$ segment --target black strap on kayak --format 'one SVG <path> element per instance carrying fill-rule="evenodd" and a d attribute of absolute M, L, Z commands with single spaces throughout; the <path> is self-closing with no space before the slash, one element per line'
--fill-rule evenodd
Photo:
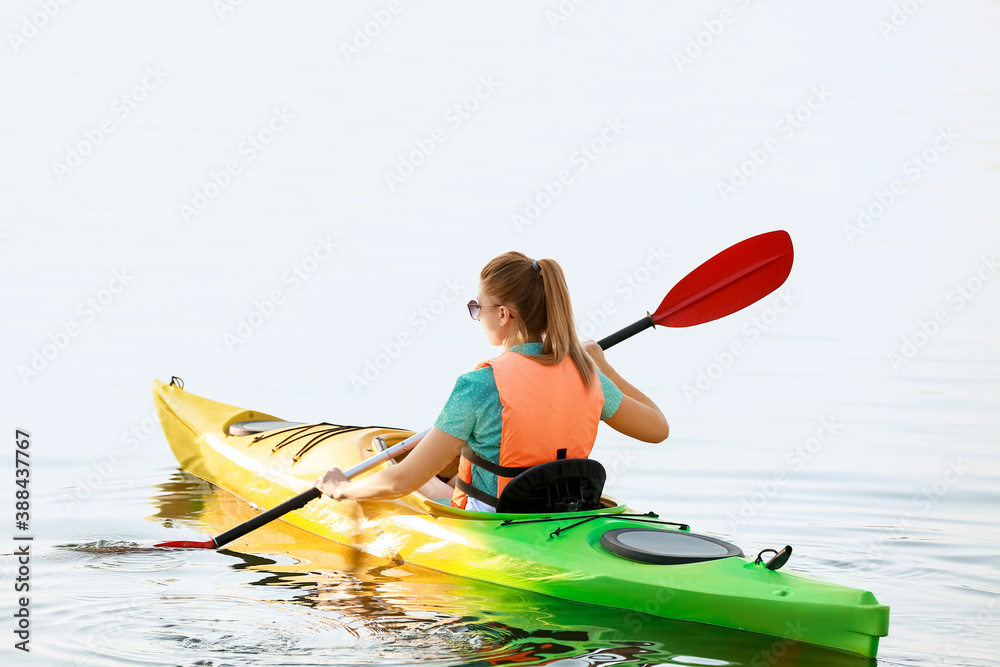
<path fill-rule="evenodd" d="M 308 438 L 309 442 L 306 443 L 306 447 L 310 447 L 310 443 L 318 439 L 324 439 L 331 436 L 349 432 L 358 429 L 358 427 L 348 426 L 341 426 L 328 424 L 314 425 L 313 426 L 327 427 L 320 430 L 313 430 L 313 428 L 307 428 L 296 433 L 290 434 L 284 439 L 275 444 L 272 448 L 272 453 L 284 447 Z"/>
<path fill-rule="evenodd" d="M 287 427 L 286 428 L 267 431 L 257 435 L 251 440 L 251 444 L 276 436 L 284 436 L 286 437 L 304 433 L 315 427 L 326 426 L 338 426 L 325 422 L 311 423 Z"/>
<path fill-rule="evenodd" d="M 640 515 L 626 514 L 594 514 L 583 518 L 569 525 L 560 527 L 550 533 L 549 538 L 557 538 L 562 532 L 597 519 L 617 519 L 661 525 L 671 525 L 676 526 L 683 531 L 690 531 L 689 524 L 660 520 L 655 512 L 648 512 Z M 500 523 L 501 527 L 512 525 L 547 522 L 554 521 L 567 520 L 576 517 L 543 517 L 545 518 L 524 520 L 510 519 L 505 520 Z"/>
<path fill-rule="evenodd" d="M 335 425 L 323 422 L 319 423 L 306 424 L 265 432 L 256 436 L 251 440 L 251 444 L 276 436 L 284 436 L 285 438 L 275 448 L 275 450 L 295 440 L 290 436 L 304 435 L 308 431 L 316 427 L 325 426 L 337 426 Z"/>
<path fill-rule="evenodd" d="M 456 479 L 456 489 L 460 490 L 468 496 L 486 504 L 495 509 L 499 501 L 497 497 L 487 493 L 468 483 L 460 479 Z"/>
<path fill-rule="evenodd" d="M 298 434 L 304 437 L 309 434 L 305 433 L 314 427 L 327 426 L 343 430 L 340 432 L 347 432 L 357 430 L 375 429 L 396 430 L 405 430 L 393 427 L 383 426 L 365 426 L 339 425 L 326 422 L 305 424 L 268 431 L 254 437 L 251 443 L 255 443 L 262 440 L 278 435 L 288 436 Z M 281 443 L 281 446 L 293 442 L 296 438 Z"/>
<path fill-rule="evenodd" d="M 538 523 L 557 521 L 572 519 L 578 517 L 557 517 L 547 516 L 535 519 L 507 519 L 501 522 L 501 526 Z M 620 518 L 636 517 L 658 519 L 659 515 L 651 511 L 643 514 L 606 514 L 606 513 L 587 515 L 587 518 L 611 517 Z M 685 524 L 675 524 L 679 526 Z M 668 524 L 673 522 L 664 522 Z"/>
<path fill-rule="evenodd" d="M 307 440 L 292 458 L 293 462 L 297 462 L 310 450 L 321 442 L 334 436 L 355 431 L 371 429 L 390 429 L 390 427 L 370 426 L 339 425 L 324 422 L 311 424 L 300 425 L 268 432 L 256 436 L 250 441 L 250 445 L 280 434 L 283 438 L 270 449 L 272 454 L 280 449 L 298 441 Z"/>
<path fill-rule="evenodd" d="M 595 515 L 584 520 L 570 525 L 561 527 L 550 533 L 550 538 L 554 538 L 559 536 L 563 532 L 594 519 L 605 518 L 618 518 L 631 521 L 643 523 L 649 523 L 659 525 L 670 525 L 677 526 L 680 531 L 690 531 L 689 525 L 682 523 L 652 519 L 646 519 L 640 518 L 647 515 Z"/>
<path fill-rule="evenodd" d="M 353 428 L 336 428 L 323 433 L 321 433 L 302 446 L 302 449 L 296 452 L 292 458 L 292 462 L 297 462 L 308 451 L 320 443 L 342 433 L 347 433 L 353 430 Z"/>
<path fill-rule="evenodd" d="M 362 429 L 364 427 L 340 427 L 342 428 L 331 429 L 327 431 L 319 433 L 309 440 L 293 457 L 293 462 L 300 460 L 304 454 L 321 442 L 334 436 L 344 433 Z"/>

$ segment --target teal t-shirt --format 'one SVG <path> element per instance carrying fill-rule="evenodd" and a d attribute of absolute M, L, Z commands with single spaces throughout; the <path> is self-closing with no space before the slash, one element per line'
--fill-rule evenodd
<path fill-rule="evenodd" d="M 460 375 L 452 392 L 434 425 L 438 429 L 464 441 L 481 457 L 494 463 L 499 463 L 502 420 L 502 406 L 491 365 Z M 615 414 L 623 398 L 621 390 L 599 370 L 598 375 L 604 398 L 601 420 L 606 420 Z M 497 486 L 496 476 L 473 465 L 473 485 L 495 497 Z M 541 354 L 542 343 L 536 342 L 511 347 L 511 351 L 527 354 Z"/>

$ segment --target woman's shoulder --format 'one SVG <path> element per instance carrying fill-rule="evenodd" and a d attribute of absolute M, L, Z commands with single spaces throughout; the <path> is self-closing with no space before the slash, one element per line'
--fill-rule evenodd
<path fill-rule="evenodd" d="M 472 370 L 463 373 L 458 377 L 462 378 L 479 379 L 492 376 L 494 368 L 485 362 Z"/>
<path fill-rule="evenodd" d="M 456 381 L 456 389 L 460 387 L 467 388 L 486 387 L 495 386 L 495 382 L 493 369 L 490 365 L 485 365 L 459 375 Z"/>
<path fill-rule="evenodd" d="M 479 368 L 459 375 L 456 380 L 450 396 L 449 401 L 463 401 L 467 399 L 474 404 L 479 404 L 491 394 L 497 392 L 496 384 L 492 368 L 488 366 L 483 368 Z"/>

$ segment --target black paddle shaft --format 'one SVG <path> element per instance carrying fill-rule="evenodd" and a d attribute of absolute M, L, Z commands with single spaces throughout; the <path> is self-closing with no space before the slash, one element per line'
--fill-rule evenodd
<path fill-rule="evenodd" d="M 654 326 L 654 322 L 652 316 L 647 316 L 616 332 L 599 341 L 598 344 L 604 351 L 609 348 L 646 329 Z"/>
<path fill-rule="evenodd" d="M 247 521 L 221 534 L 213 539 L 216 549 L 224 545 L 282 516 L 287 513 L 301 508 L 311 501 L 321 496 L 322 492 L 317 487 L 313 487 L 303 492 Z"/>

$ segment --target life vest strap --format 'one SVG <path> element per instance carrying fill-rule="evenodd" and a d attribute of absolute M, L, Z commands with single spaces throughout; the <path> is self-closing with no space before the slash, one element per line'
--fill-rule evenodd
<path fill-rule="evenodd" d="M 525 467 L 509 467 L 496 464 L 481 457 L 469 446 L 465 445 L 462 450 L 462 456 L 471 463 L 495 475 L 512 478 L 528 470 L 531 466 Z"/>
<path fill-rule="evenodd" d="M 456 481 L 456 488 L 464 493 L 468 496 L 477 500 L 494 508 L 498 505 L 499 499 L 458 478 Z"/>

